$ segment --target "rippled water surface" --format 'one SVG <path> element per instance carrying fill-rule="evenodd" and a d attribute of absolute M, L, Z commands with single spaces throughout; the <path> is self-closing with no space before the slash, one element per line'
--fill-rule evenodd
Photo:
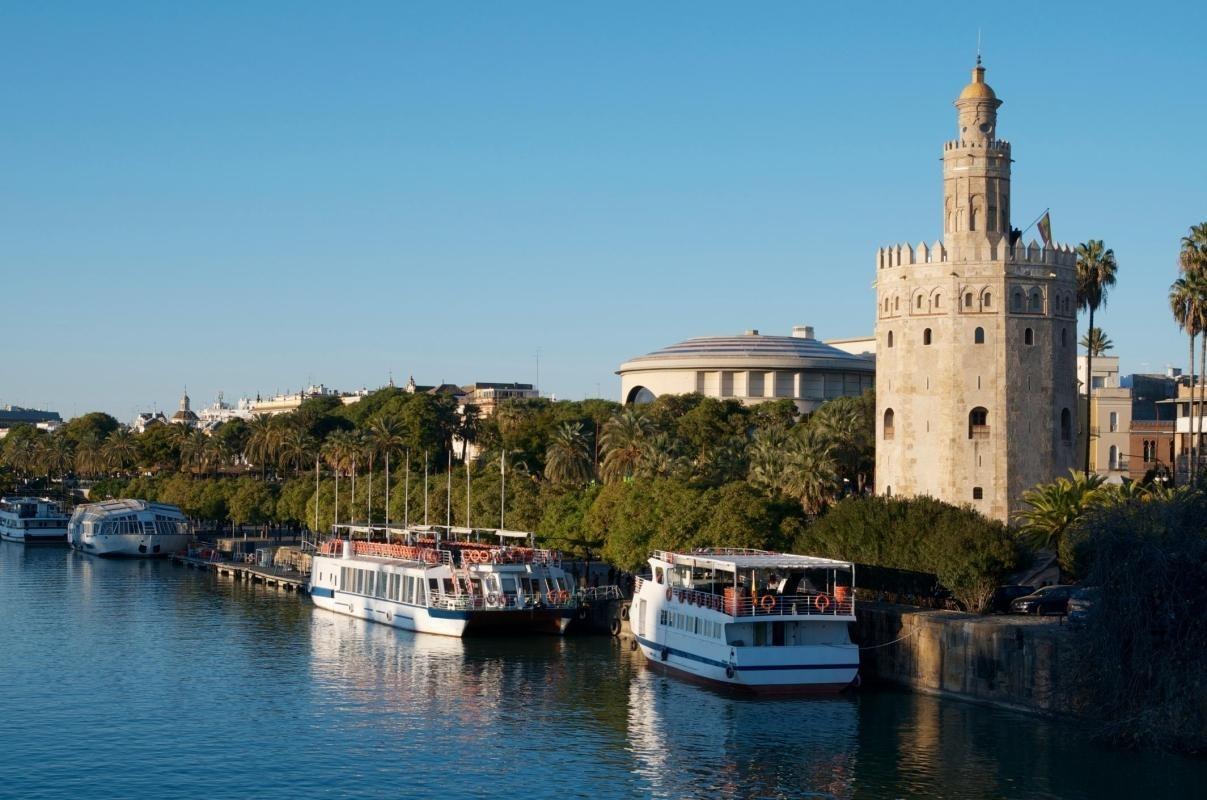
<path fill-rule="evenodd" d="M 607 637 L 462 640 L 411 634 L 319 611 L 294 595 L 242 585 L 162 562 L 104 561 L 58 549 L 29 549 L 3 542 L 0 549 L 0 701 L 5 742 L 0 750 L 0 796 L 21 798 L 474 797 L 525 800 L 552 797 L 832 797 L 841 798 L 1197 796 L 1207 776 L 1203 762 L 1105 751 L 1085 741 L 1076 728 L 980 707 L 903 693 L 868 691 L 840 698 L 767 701 L 732 699 L 651 672 L 634 656 Z"/>

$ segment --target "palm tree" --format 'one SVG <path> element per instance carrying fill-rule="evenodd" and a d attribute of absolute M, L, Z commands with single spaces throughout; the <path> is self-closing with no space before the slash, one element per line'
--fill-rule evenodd
<path fill-rule="evenodd" d="M 181 469 L 204 471 L 206 463 L 206 458 L 209 437 L 200 430 L 190 430 L 187 426 L 181 425 L 180 445 L 181 459 Z"/>
<path fill-rule="evenodd" d="M 1187 236 L 1183 237 L 1179 254 L 1179 266 L 1190 284 L 1190 312 L 1198 331 L 1205 334 L 1202 340 L 1199 373 L 1200 383 L 1207 378 L 1207 282 L 1207 221 L 1191 227 Z M 1197 413 L 1194 400 L 1195 390 L 1192 341 L 1190 372 L 1191 376 L 1190 418 L 1192 477 L 1197 475 L 1198 461 L 1201 456 L 1202 417 L 1201 408 Z M 1203 405 L 1207 387 L 1200 387 L 1199 406 Z"/>
<path fill-rule="evenodd" d="M 300 474 L 302 467 L 309 464 L 313 458 L 316 442 L 305 429 L 299 426 L 292 426 L 284 431 L 277 447 L 277 456 L 286 467 L 292 467 L 296 474 Z"/>
<path fill-rule="evenodd" d="M 41 467 L 49 479 L 56 476 L 63 477 L 73 468 L 75 461 L 74 449 L 71 442 L 61 435 L 52 435 L 39 442 L 38 454 Z"/>
<path fill-rule="evenodd" d="M 395 417 L 381 415 L 371 420 L 367 433 L 374 449 L 384 457 L 385 463 L 385 505 L 386 525 L 390 525 L 390 472 L 391 456 L 400 453 L 406 442 L 402 435 L 402 426 Z"/>
<path fill-rule="evenodd" d="M 1080 474 L 1070 469 L 1070 476 L 1058 478 L 1054 482 L 1037 486 L 1023 494 L 1023 501 L 1027 506 L 1016 515 L 1023 524 L 1019 533 L 1035 547 L 1041 549 L 1056 550 L 1065 531 L 1082 517 L 1091 506 L 1104 496 L 1101 492 L 1105 477 L 1093 474 Z"/>
<path fill-rule="evenodd" d="M 1105 305 L 1107 292 L 1116 282 L 1117 263 L 1112 249 L 1106 249 L 1102 240 L 1092 240 L 1077 245 L 1077 299 L 1079 308 L 1089 310 L 1088 328 L 1092 330 L 1094 326 L 1094 315 L 1098 308 Z M 1087 426 L 1089 422 L 1092 393 L 1092 367 L 1093 353 L 1087 351 L 1086 391 L 1087 397 Z M 1087 429 L 1085 448 L 1085 474 L 1089 476 L 1091 437 Z"/>
<path fill-rule="evenodd" d="M 1099 327 L 1093 327 L 1084 334 L 1079 344 L 1083 347 L 1095 357 L 1101 356 L 1111 349 L 1113 349 L 1113 343 Z"/>
<path fill-rule="evenodd" d="M 24 477 L 29 477 L 38 469 L 40 452 L 39 442 L 32 438 L 22 437 L 14 441 L 6 442 L 5 452 L 6 460 L 10 466 Z"/>
<path fill-rule="evenodd" d="M 635 474 L 645 477 L 670 477 L 685 473 L 689 467 L 688 459 L 683 455 L 681 443 L 665 431 L 657 431 L 640 442 L 640 454 Z"/>
<path fill-rule="evenodd" d="M 106 438 L 102 447 L 102 451 L 106 466 L 111 470 L 120 473 L 131 467 L 136 462 L 138 455 L 138 445 L 134 435 L 127 428 L 119 428 L 111 433 Z"/>
<path fill-rule="evenodd" d="M 476 442 L 481 429 L 480 410 L 477 405 L 470 403 L 464 406 L 454 429 L 454 433 L 461 441 L 461 460 L 465 462 L 468 445 Z"/>
<path fill-rule="evenodd" d="M 105 460 L 102 453 L 102 447 L 100 439 L 94 434 L 89 434 L 77 444 L 75 456 L 75 466 L 77 474 L 90 477 L 94 477 L 104 472 Z"/>
<path fill-rule="evenodd" d="M 593 476 L 592 459 L 591 450 L 581 422 L 564 422 L 551 434 L 550 441 L 546 454 L 545 477 L 553 483 L 579 485 L 589 482 Z"/>
<path fill-rule="evenodd" d="M 642 442 L 652 434 L 653 426 L 649 419 L 638 413 L 635 409 L 630 407 L 609 419 L 604 426 L 600 441 L 602 447 L 605 452 L 601 473 L 605 482 L 625 479 L 634 475 L 642 458 Z"/>
<path fill-rule="evenodd" d="M 809 515 L 817 515 L 838 493 L 842 486 L 834 453 L 834 445 L 819 431 L 811 426 L 799 425 L 789 430 L 771 428 L 759 432 L 751 449 L 749 481 L 754 485 L 765 490 L 795 498 Z"/>
<path fill-rule="evenodd" d="M 206 472 L 217 472 L 232 461 L 234 454 L 228 442 L 219 436 L 212 435 L 207 437 L 206 445 L 204 450 L 203 461 Z"/>
<path fill-rule="evenodd" d="M 267 414 L 260 414 L 253 417 L 248 423 L 248 433 L 243 456 L 250 462 L 261 466 L 262 478 L 266 478 L 266 468 L 268 463 L 275 460 L 280 440 L 280 432 L 278 426 L 272 416 Z"/>

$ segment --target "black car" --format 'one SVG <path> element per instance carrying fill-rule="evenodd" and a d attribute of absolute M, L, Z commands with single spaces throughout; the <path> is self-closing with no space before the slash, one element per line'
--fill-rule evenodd
<path fill-rule="evenodd" d="M 989 608 L 989 613 L 1009 613 L 1011 602 L 1018 598 L 1032 594 L 1035 590 L 1033 586 L 1025 585 L 1003 585 L 996 589 L 990 601 Z"/>
<path fill-rule="evenodd" d="M 1066 585 L 1054 585 L 1041 588 L 1031 594 L 1016 598 L 1010 604 L 1011 613 L 1028 614 L 1066 614 L 1070 597 L 1077 587 Z"/>
<path fill-rule="evenodd" d="M 1101 587 L 1090 586 L 1079 588 L 1071 594 L 1067 607 L 1068 620 L 1070 624 L 1081 625 L 1087 621 L 1093 607 L 1101 598 Z"/>

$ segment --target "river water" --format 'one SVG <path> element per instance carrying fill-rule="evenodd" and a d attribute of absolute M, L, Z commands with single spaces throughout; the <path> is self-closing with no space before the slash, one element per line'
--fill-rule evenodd
<path fill-rule="evenodd" d="M 1207 784 L 1207 764 L 1175 757 L 1114 752 L 1089 743 L 1077 728 L 969 704 L 898 692 L 866 690 L 831 699 L 736 700 L 652 672 L 616 641 L 605 637 L 460 640 L 402 632 L 315 609 L 303 598 L 159 562 L 105 561 L 59 549 L 0 547 L 0 796 L 19 798 L 311 798 L 315 797 L 662 798 L 1190 797 Z"/>

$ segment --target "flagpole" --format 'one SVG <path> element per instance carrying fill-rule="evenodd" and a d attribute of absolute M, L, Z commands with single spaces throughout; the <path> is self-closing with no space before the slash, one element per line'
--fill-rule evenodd
<path fill-rule="evenodd" d="M 1033 222 L 1020 232 L 1020 241 L 1025 233 L 1037 224 L 1045 215 L 1049 213 L 1050 208 L 1046 208 L 1039 216 L 1037 216 Z"/>

